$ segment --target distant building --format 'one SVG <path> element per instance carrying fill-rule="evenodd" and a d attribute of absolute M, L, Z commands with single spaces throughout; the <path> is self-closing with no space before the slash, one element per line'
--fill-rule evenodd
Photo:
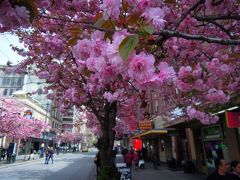
<path fill-rule="evenodd" d="M 0 65 L 0 96 L 5 96 L 5 97 L 9 96 L 13 96 L 12 95 L 15 91 L 22 90 L 22 88 L 24 84 L 24 78 L 25 74 L 23 73 L 16 73 L 16 68 L 15 66 L 9 67 L 5 67 L 7 66 Z"/>
<path fill-rule="evenodd" d="M 48 132 L 44 132 L 42 138 L 45 139 L 45 145 L 56 145 L 54 139 L 58 133 L 61 133 L 62 129 L 62 115 L 58 109 L 56 102 L 47 99 L 46 95 L 44 93 L 44 89 L 47 85 L 44 80 L 39 79 L 37 76 L 31 75 L 31 73 L 27 74 L 23 72 L 16 72 L 16 66 L 6 66 L 0 65 L 0 96 L 7 97 L 12 97 L 13 95 L 24 103 L 28 108 L 27 110 L 32 112 L 31 116 L 36 116 L 41 110 L 41 116 L 43 115 L 45 116 L 40 118 L 47 123 L 52 127 Z M 0 144 L 6 144 L 7 142 L 6 138 L 0 138 Z M 37 108 L 39 110 L 36 110 L 36 106 Z"/>

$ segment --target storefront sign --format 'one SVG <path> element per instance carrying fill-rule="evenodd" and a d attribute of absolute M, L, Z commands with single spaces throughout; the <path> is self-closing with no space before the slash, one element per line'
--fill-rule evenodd
<path fill-rule="evenodd" d="M 203 128 L 203 136 L 204 140 L 208 140 L 219 139 L 223 139 L 223 135 L 222 128 L 220 125 L 216 125 L 212 126 Z"/>
<path fill-rule="evenodd" d="M 139 129 L 142 130 L 151 130 L 152 128 L 152 124 L 150 120 L 141 120 L 143 121 L 139 121 Z"/>
<path fill-rule="evenodd" d="M 228 128 L 236 128 L 240 127 L 240 112 L 226 112 L 226 123 Z"/>

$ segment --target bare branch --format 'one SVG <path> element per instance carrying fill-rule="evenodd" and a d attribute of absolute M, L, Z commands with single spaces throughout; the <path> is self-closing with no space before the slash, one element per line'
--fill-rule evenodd
<path fill-rule="evenodd" d="M 219 38 L 215 37 L 209 37 L 202 35 L 195 35 L 184 33 L 182 33 L 177 31 L 165 30 L 161 31 L 163 32 L 158 32 L 154 33 L 154 35 L 158 35 L 162 36 L 166 38 L 174 37 L 185 38 L 183 39 L 193 40 L 202 41 L 210 43 L 215 43 L 223 45 L 240 45 L 240 40 L 224 39 Z M 160 39 L 161 41 L 161 38 Z"/>
<path fill-rule="evenodd" d="M 227 19 L 232 20 L 230 19 L 235 20 L 240 20 L 240 15 L 238 14 L 229 14 L 225 15 L 219 15 L 203 16 L 195 16 L 193 17 L 199 21 L 204 21 L 219 20 L 225 20 Z"/>
<path fill-rule="evenodd" d="M 230 31 L 226 29 L 221 25 L 214 21 L 208 21 L 208 22 L 213 24 L 218 27 L 230 37 L 232 38 L 234 36 L 230 33 L 232 32 L 228 32 Z"/>

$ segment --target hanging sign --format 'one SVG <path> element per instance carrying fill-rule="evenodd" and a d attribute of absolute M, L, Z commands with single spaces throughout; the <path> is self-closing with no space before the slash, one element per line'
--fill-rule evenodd
<path fill-rule="evenodd" d="M 151 130 L 152 128 L 152 124 L 150 120 L 141 120 L 143 121 L 139 121 L 139 129 L 142 130 Z"/>

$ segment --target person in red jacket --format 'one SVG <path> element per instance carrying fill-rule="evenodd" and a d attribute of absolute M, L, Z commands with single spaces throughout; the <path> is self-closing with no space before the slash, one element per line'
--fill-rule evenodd
<path fill-rule="evenodd" d="M 130 167 L 131 169 L 132 165 L 134 154 L 133 150 L 132 150 L 126 154 L 125 159 L 126 164 L 129 169 Z"/>

